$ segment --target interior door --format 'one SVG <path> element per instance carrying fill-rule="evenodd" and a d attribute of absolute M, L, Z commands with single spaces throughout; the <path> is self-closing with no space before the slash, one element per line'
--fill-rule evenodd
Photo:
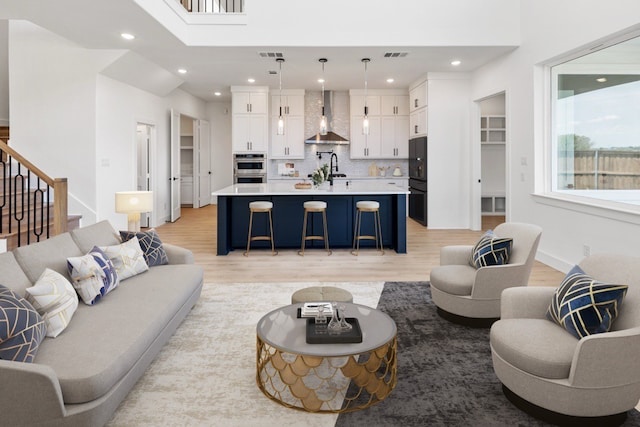
<path fill-rule="evenodd" d="M 210 134 L 210 125 L 208 121 L 202 120 L 198 120 L 196 125 L 197 127 L 197 160 L 198 164 L 197 171 L 198 187 L 198 192 L 196 200 L 196 207 L 202 207 L 210 204 L 211 200 L 211 157 Z"/>
<path fill-rule="evenodd" d="M 150 191 L 150 179 L 151 175 L 150 166 L 151 126 L 144 124 L 138 123 L 137 128 L 137 191 Z M 142 227 L 150 227 L 150 217 L 148 213 L 141 213 L 140 223 Z"/>
<path fill-rule="evenodd" d="M 180 175 L 181 174 L 180 167 L 180 137 L 181 133 L 180 128 L 180 113 L 176 112 L 172 108 L 170 124 L 171 130 L 170 152 L 171 156 L 170 163 L 170 199 L 171 204 L 170 213 L 170 221 L 173 222 L 177 221 L 181 215 Z"/>

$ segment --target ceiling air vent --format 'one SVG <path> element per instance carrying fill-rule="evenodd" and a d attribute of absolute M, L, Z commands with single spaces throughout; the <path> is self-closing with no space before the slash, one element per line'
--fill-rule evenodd
<path fill-rule="evenodd" d="M 407 56 L 409 52 L 385 52 L 384 55 L 385 58 L 396 58 L 405 57 Z"/>
<path fill-rule="evenodd" d="M 278 73 L 278 71 L 273 70 L 269 70 L 268 73 L 270 75 L 277 75 Z"/>
<path fill-rule="evenodd" d="M 266 58 L 284 58 L 284 57 L 283 53 L 279 52 L 260 52 L 258 53 L 261 57 Z"/>

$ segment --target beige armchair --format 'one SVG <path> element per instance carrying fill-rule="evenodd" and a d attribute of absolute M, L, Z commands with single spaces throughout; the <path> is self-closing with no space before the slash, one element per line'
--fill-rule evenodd
<path fill-rule="evenodd" d="M 430 279 L 432 299 L 441 317 L 454 322 L 477 327 L 488 327 L 500 317 L 500 297 L 503 290 L 510 287 L 527 285 L 542 231 L 539 226 L 522 223 L 504 223 L 497 226 L 494 231 L 498 237 L 513 237 L 513 245 L 508 264 L 504 265 L 482 267 L 477 269 L 468 264 L 474 246 L 448 246 L 441 248 L 440 266 L 431 270 Z"/>
<path fill-rule="evenodd" d="M 554 287 L 531 287 L 506 289 L 502 296 L 502 318 L 492 326 L 490 339 L 494 371 L 502 383 L 504 393 L 516 406 L 541 419 L 562 425 L 618 425 L 624 421 L 628 411 L 634 408 L 640 399 L 640 364 L 637 359 L 640 352 L 640 258 L 609 254 L 598 254 L 585 258 L 579 266 L 592 278 L 608 283 L 629 285 L 628 291 L 619 309 L 619 315 L 612 325 L 612 331 L 588 336 L 578 339 L 544 316 L 555 291 Z"/>

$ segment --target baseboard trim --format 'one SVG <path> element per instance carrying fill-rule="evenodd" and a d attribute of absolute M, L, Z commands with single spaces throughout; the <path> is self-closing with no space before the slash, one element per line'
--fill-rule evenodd
<path fill-rule="evenodd" d="M 546 409 L 529 402 L 516 394 L 504 385 L 502 385 L 503 393 L 510 402 L 519 409 L 535 418 L 545 422 L 564 427 L 610 427 L 619 426 L 624 423 L 627 417 L 627 412 L 598 417 L 589 417 L 571 416 Z"/>
<path fill-rule="evenodd" d="M 493 323 L 500 318 L 475 318 L 467 317 L 451 313 L 438 307 L 437 308 L 437 312 L 439 316 L 448 321 L 457 324 L 474 328 L 490 328 Z"/>

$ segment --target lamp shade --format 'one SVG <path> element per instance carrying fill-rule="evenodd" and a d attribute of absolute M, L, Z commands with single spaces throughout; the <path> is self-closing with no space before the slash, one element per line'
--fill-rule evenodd
<path fill-rule="evenodd" d="M 115 209 L 117 213 L 134 213 L 151 212 L 153 209 L 153 191 L 128 191 L 126 192 L 116 192 L 115 201 L 116 206 Z"/>

